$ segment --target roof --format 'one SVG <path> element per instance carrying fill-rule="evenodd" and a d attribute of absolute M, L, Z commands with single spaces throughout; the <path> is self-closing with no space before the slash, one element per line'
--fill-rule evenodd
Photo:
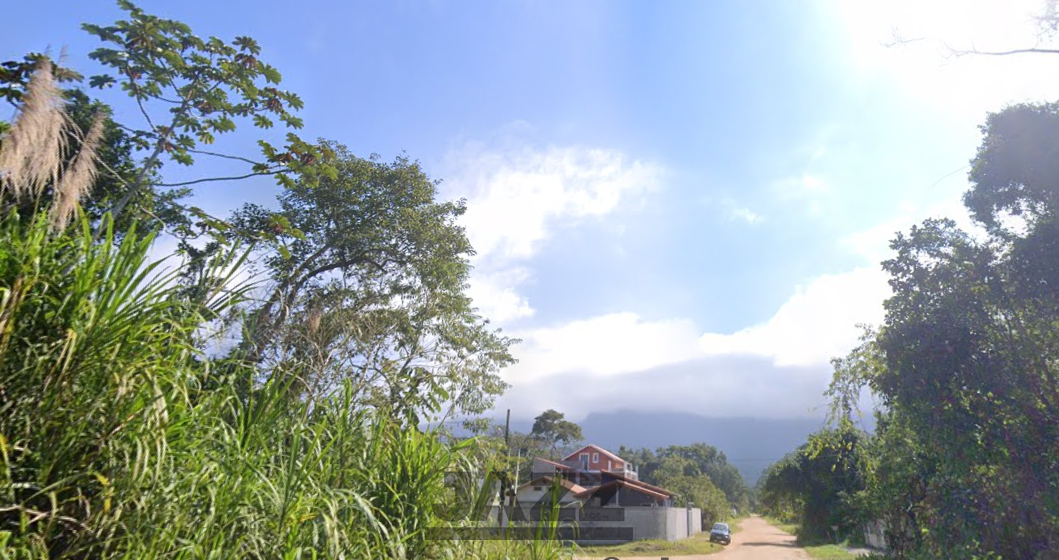
<path fill-rule="evenodd" d="M 575 460 L 578 454 L 588 448 L 592 448 L 604 455 L 612 459 L 625 462 L 625 460 L 613 453 L 593 444 L 588 444 L 565 457 L 564 460 Z"/>
<path fill-rule="evenodd" d="M 554 478 L 550 476 L 541 476 L 519 486 L 515 491 L 519 491 L 530 486 L 543 486 L 552 485 Z M 576 484 L 565 478 L 559 477 L 559 484 L 571 492 L 576 497 L 585 492 L 586 488 Z"/>
<path fill-rule="evenodd" d="M 603 474 L 605 476 L 616 479 L 626 483 L 645 488 L 654 492 L 666 495 L 668 497 L 674 496 L 675 494 L 663 488 L 635 479 L 631 479 L 619 474 L 611 472 L 608 472 Z"/>
<path fill-rule="evenodd" d="M 553 466 L 560 469 L 568 470 L 572 470 L 572 467 L 556 462 L 538 457 L 535 457 L 534 460 L 543 462 Z"/>
<path fill-rule="evenodd" d="M 620 488 L 622 487 L 651 496 L 655 498 L 664 500 L 669 498 L 673 495 L 665 491 L 658 492 L 659 488 L 629 480 L 615 480 L 599 486 L 590 488 L 579 494 L 576 494 L 577 497 L 589 497 L 597 493 L 602 490 L 613 488 Z"/>

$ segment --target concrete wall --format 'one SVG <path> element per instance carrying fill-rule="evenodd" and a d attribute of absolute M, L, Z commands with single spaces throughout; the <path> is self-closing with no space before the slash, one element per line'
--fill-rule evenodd
<path fill-rule="evenodd" d="M 682 507 L 623 507 L 624 520 L 618 521 L 592 521 L 583 519 L 579 520 L 578 525 L 583 528 L 628 527 L 632 529 L 632 540 L 655 539 L 674 541 L 686 538 L 702 531 L 701 520 L 701 510 L 697 508 L 690 509 L 690 533 L 689 529 L 689 509 Z"/>
<path fill-rule="evenodd" d="M 631 530 L 628 538 L 618 539 L 594 540 L 581 539 L 581 543 L 606 544 L 625 542 L 629 540 L 655 539 L 673 541 L 687 538 L 702 531 L 701 510 L 697 508 L 688 509 L 683 507 L 610 507 L 583 510 L 576 506 L 563 507 L 562 517 L 579 530 L 579 534 L 586 536 L 593 529 L 612 529 Z M 535 516 L 527 504 L 524 513 L 525 517 L 516 516 L 516 519 L 533 519 Z M 498 508 L 493 506 L 489 519 L 497 520 Z M 587 515 L 598 515 L 598 519 L 588 519 Z"/>

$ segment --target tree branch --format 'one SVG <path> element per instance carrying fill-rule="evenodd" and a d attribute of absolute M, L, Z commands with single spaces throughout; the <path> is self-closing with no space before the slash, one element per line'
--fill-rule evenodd
<path fill-rule="evenodd" d="M 207 151 L 204 150 L 188 149 L 185 151 L 191 153 L 210 156 L 234 160 L 241 161 L 254 165 L 264 165 L 263 163 L 254 161 L 250 159 L 238 156 Z"/>
<path fill-rule="evenodd" d="M 208 182 L 228 181 L 233 180 L 239 180 L 257 176 L 262 176 L 273 175 L 279 172 L 280 169 L 263 172 L 254 172 L 238 176 L 216 177 L 198 179 L 189 181 L 174 183 L 158 183 L 153 186 L 158 187 L 164 187 L 168 188 L 186 186 Z"/>
<path fill-rule="evenodd" d="M 946 46 L 952 55 L 958 57 L 968 55 L 999 56 L 1006 56 L 1020 54 L 1059 54 L 1059 49 L 1046 49 L 1034 47 L 1030 48 L 1016 49 L 1001 51 L 981 51 L 976 49 L 966 50 L 959 50 Z"/>

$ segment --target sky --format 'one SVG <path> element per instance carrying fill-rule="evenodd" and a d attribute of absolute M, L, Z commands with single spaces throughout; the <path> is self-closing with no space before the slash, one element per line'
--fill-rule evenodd
<path fill-rule="evenodd" d="M 1059 99 L 1059 56 L 956 57 L 945 47 L 999 49 L 1032 45 L 1037 38 L 1028 18 L 1040 1 L 684 1 L 398 0 L 393 2 L 229 0 L 223 2 L 141 0 L 147 12 L 186 22 L 201 36 L 253 36 L 263 47 L 262 57 L 283 73 L 283 85 L 305 101 L 303 136 L 333 138 L 360 154 L 416 158 L 441 185 L 442 198 L 469 201 L 463 225 L 477 250 L 469 291 L 483 316 L 522 342 L 513 351 L 520 362 L 501 373 L 512 386 L 496 405 L 523 419 L 553 407 L 576 421 L 593 412 L 625 410 L 689 412 L 706 416 L 789 418 L 822 415 L 831 357 L 846 354 L 856 343 L 859 323 L 880 323 L 889 289 L 879 263 L 888 256 L 888 239 L 925 218 L 946 216 L 970 226 L 960 202 L 985 115 L 1013 103 Z M 123 15 L 114 3 L 100 0 L 37 1 L 7 6 L 0 60 L 14 59 L 29 51 L 68 49 L 67 65 L 90 75 L 96 68 L 86 55 L 98 45 L 79 28 L 81 22 L 110 23 Z M 222 215 L 245 202 L 272 204 L 278 189 L 268 180 L 197 187 L 194 204 Z M 252 154 L 254 135 L 236 133 L 222 147 Z M 120 118 L 137 118 L 127 101 L 109 91 Z M 187 170 L 166 169 L 169 177 L 184 177 Z"/>

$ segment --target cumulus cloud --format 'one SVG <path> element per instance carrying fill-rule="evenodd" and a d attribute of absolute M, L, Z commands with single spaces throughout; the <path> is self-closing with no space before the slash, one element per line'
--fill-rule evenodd
<path fill-rule="evenodd" d="M 891 295 L 887 276 L 877 263 L 889 255 L 887 244 L 896 231 L 902 231 L 928 217 L 953 217 L 961 227 L 973 227 L 958 200 L 927 206 L 903 205 L 900 214 L 839 240 L 873 264 L 841 273 L 820 275 L 800 285 L 767 321 L 732 332 L 702 332 L 691 319 L 648 320 L 633 313 L 614 313 L 516 333 L 525 342 L 515 351 L 521 362 L 503 374 L 514 385 L 499 405 L 513 410 L 555 408 L 576 415 L 594 411 L 638 410 L 686 412 L 710 416 L 790 417 L 820 414 L 825 403 L 822 393 L 831 376 L 830 358 L 844 355 L 857 344 L 861 324 L 878 324 L 884 319 L 883 301 Z"/>
<path fill-rule="evenodd" d="M 494 272 L 479 272 L 472 275 L 467 292 L 482 315 L 498 323 L 505 323 L 516 319 L 532 317 L 535 312 L 526 298 L 518 293 L 516 287 L 528 279 L 530 275 L 529 269 L 520 267 Z"/>
<path fill-rule="evenodd" d="M 855 326 L 859 323 L 879 323 L 882 318 L 882 301 L 891 294 L 886 276 L 876 265 L 834 275 L 824 275 L 803 286 L 799 286 L 793 296 L 785 302 L 767 322 L 729 334 L 708 333 L 699 337 L 699 346 L 704 353 L 711 355 L 726 355 L 739 354 L 771 357 L 777 366 L 803 366 L 826 363 L 832 357 L 844 355 L 855 345 L 859 331 Z"/>
<path fill-rule="evenodd" d="M 493 148 L 478 144 L 468 144 L 448 154 L 446 165 L 450 170 L 445 186 L 447 194 L 467 198 L 469 208 L 461 220 L 476 251 L 470 293 L 483 314 L 500 323 L 532 316 L 534 311 L 529 301 L 518 292 L 518 287 L 532 277 L 526 263 L 535 256 L 556 232 L 611 213 L 623 203 L 635 200 L 658 186 L 662 171 L 658 165 L 630 158 L 617 150 L 579 147 L 537 147 Z"/>
<path fill-rule="evenodd" d="M 650 191 L 658 185 L 660 168 L 655 165 L 631 159 L 614 150 L 574 147 L 525 148 L 493 151 L 477 146 L 468 146 L 449 155 L 462 170 L 447 181 L 454 191 L 468 199 L 468 209 L 463 222 L 481 260 L 517 261 L 532 258 L 556 229 L 575 225 L 585 218 L 603 216 L 613 211 L 622 200 Z"/>
<path fill-rule="evenodd" d="M 822 403 L 821 394 L 830 377 L 829 358 L 846 354 L 857 342 L 859 323 L 877 323 L 883 318 L 882 302 L 890 293 L 884 273 L 877 267 L 864 267 L 840 274 L 823 275 L 799 287 L 768 321 L 731 333 L 702 333 L 690 319 L 648 320 L 632 313 L 614 313 L 545 328 L 529 329 L 516 333 L 524 342 L 515 351 L 521 362 L 503 373 L 513 385 L 500 407 L 543 409 L 548 407 L 570 411 L 602 411 L 623 409 L 679 411 L 718 416 L 728 415 L 782 417 L 817 414 Z"/>
<path fill-rule="evenodd" d="M 513 334 L 524 341 L 514 350 L 519 362 L 504 373 L 510 381 L 520 382 L 559 373 L 578 371 L 596 375 L 608 376 L 688 360 L 700 355 L 695 345 L 698 334 L 692 321 L 684 319 L 657 321 L 644 320 L 633 313 L 615 313 L 566 323 L 559 326 L 524 330 Z"/>

